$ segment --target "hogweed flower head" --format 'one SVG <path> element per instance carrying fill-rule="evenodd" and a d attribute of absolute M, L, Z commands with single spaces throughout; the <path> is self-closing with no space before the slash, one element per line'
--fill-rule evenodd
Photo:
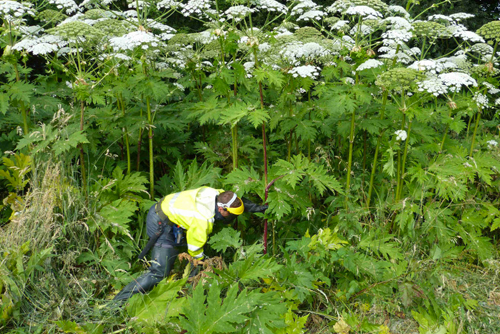
<path fill-rule="evenodd" d="M 417 83 L 418 89 L 420 92 L 424 92 L 424 91 L 437 97 L 437 96 L 447 94 L 448 90 L 448 88 L 439 78 L 435 77 L 431 77 L 423 81 L 421 81 Z"/>
<path fill-rule="evenodd" d="M 417 71 L 413 69 L 407 68 L 395 68 L 381 74 L 377 79 L 375 83 L 379 86 L 387 90 L 408 90 L 412 89 L 416 82 L 422 78 L 422 74 Z"/>
<path fill-rule="evenodd" d="M 448 16 L 458 22 L 465 19 L 474 18 L 475 16 L 474 14 L 464 13 L 455 13 Z"/>
<path fill-rule="evenodd" d="M 68 16 L 58 11 L 50 9 L 47 9 L 43 11 L 39 13 L 38 13 L 37 17 L 40 21 L 48 23 L 50 22 L 53 23 L 57 23 L 66 19 L 67 17 Z"/>
<path fill-rule="evenodd" d="M 12 47 L 14 48 L 12 49 L 20 51 L 24 50 L 35 55 L 45 55 L 54 52 L 58 50 L 62 47 L 67 45 L 69 43 L 65 41 L 60 37 L 52 35 L 45 35 L 39 38 L 37 37 L 27 37 L 23 39 Z"/>
<path fill-rule="evenodd" d="M 384 2 L 380 0 L 336 0 L 332 5 L 326 8 L 327 12 L 338 13 L 342 13 L 351 7 L 360 6 L 366 6 L 370 7 L 376 11 L 383 13 L 387 11 L 388 5 Z"/>
<path fill-rule="evenodd" d="M 2 14 L 3 19 L 7 18 L 8 21 L 12 21 L 13 18 L 20 18 L 25 15 L 35 16 L 35 11 L 31 8 L 34 6 L 30 3 L 26 2 L 21 3 L 16 1 L 4 0 L 0 0 L 0 11 L 3 15 Z"/>
<path fill-rule="evenodd" d="M 396 141 L 405 141 L 407 138 L 407 132 L 404 130 L 398 130 L 394 133 L 396 136 Z"/>
<path fill-rule="evenodd" d="M 475 43 L 484 43 L 485 41 L 482 37 L 475 33 L 470 31 L 458 31 L 453 34 L 454 37 L 457 37 L 463 39 L 463 40 Z"/>
<path fill-rule="evenodd" d="M 71 14 L 75 12 L 79 11 L 79 6 L 72 0 L 49 0 L 48 3 L 56 5 L 56 8 L 61 9 L 65 9 L 66 13 L 67 14 Z"/>
<path fill-rule="evenodd" d="M 388 6 L 387 11 L 387 12 L 393 14 L 397 14 L 407 19 L 410 18 L 410 14 L 406 11 L 406 9 L 401 6 L 396 5 L 395 5 Z"/>
<path fill-rule="evenodd" d="M 135 29 L 137 29 L 132 24 L 125 20 L 109 19 L 97 22 L 92 26 L 102 32 L 107 36 L 121 36 Z"/>
<path fill-rule="evenodd" d="M 497 147 L 498 146 L 498 142 L 494 140 L 490 140 L 486 142 L 488 146 L 489 149 L 492 149 Z"/>
<path fill-rule="evenodd" d="M 437 38 L 444 37 L 449 35 L 449 33 L 445 26 L 439 23 L 431 21 L 416 21 L 412 23 L 414 31 L 415 36 L 420 37 L 425 37 L 434 39 Z"/>
<path fill-rule="evenodd" d="M 487 23 L 477 30 L 477 33 L 486 39 L 496 43 L 500 42 L 500 21 L 496 20 L 498 21 L 493 21 Z"/>
<path fill-rule="evenodd" d="M 356 6 L 348 8 L 346 12 L 344 13 L 351 15 L 358 15 L 362 17 L 366 17 L 375 18 L 379 17 L 380 19 L 382 16 L 382 14 L 374 9 L 368 6 Z"/>
<path fill-rule="evenodd" d="M 255 8 L 250 8 L 246 6 L 240 5 L 236 5 L 238 6 L 233 6 L 228 8 L 224 13 L 227 18 L 227 19 L 231 19 L 237 22 L 241 21 L 243 18 L 257 11 L 257 9 Z"/>
<path fill-rule="evenodd" d="M 382 22 L 391 24 L 390 25 L 391 29 L 400 30 L 404 30 L 408 31 L 413 30 L 413 27 L 409 21 L 404 18 L 400 17 L 386 17 Z"/>
<path fill-rule="evenodd" d="M 301 21 L 318 20 L 318 21 L 321 20 L 322 17 L 326 15 L 326 13 L 320 10 L 311 10 L 304 13 L 297 18 L 297 21 Z"/>
<path fill-rule="evenodd" d="M 489 100 L 486 95 L 483 94 L 479 92 L 476 92 L 474 95 L 473 99 L 476 103 L 479 109 L 485 109 L 490 108 L 489 104 Z"/>
<path fill-rule="evenodd" d="M 147 49 L 151 46 L 156 47 L 159 45 L 159 39 L 152 34 L 145 31 L 140 30 L 133 32 L 129 33 L 120 37 L 110 38 L 110 45 L 115 51 L 128 50 L 132 50 L 139 47 L 143 49 Z"/>
<path fill-rule="evenodd" d="M 477 87 L 477 81 L 469 75 L 465 73 L 457 72 L 453 72 L 449 73 L 439 74 L 439 78 L 448 88 L 448 90 L 455 93 L 460 91 L 463 87 L 467 87 L 472 86 Z"/>
<path fill-rule="evenodd" d="M 303 78 L 307 77 L 312 79 L 316 79 L 319 75 L 320 70 L 319 67 L 314 66 L 310 65 L 304 65 L 306 66 L 301 66 L 295 67 L 288 73 L 291 73 L 293 77 L 297 77 L 299 76 Z"/>
<path fill-rule="evenodd" d="M 316 3 L 310 0 L 302 0 L 298 2 L 298 4 L 293 7 L 291 11 L 291 15 L 300 15 L 309 10 L 315 10 L 321 8 Z"/>
<path fill-rule="evenodd" d="M 92 26 L 89 25 L 80 21 L 74 21 L 72 22 L 64 23 L 54 28 L 48 29 L 47 32 L 54 35 L 60 36 L 65 39 L 69 40 L 73 40 L 78 38 L 80 40 L 89 40 L 101 38 L 105 35 L 102 32 Z"/>
<path fill-rule="evenodd" d="M 253 0 L 255 1 L 251 1 L 256 5 L 256 9 L 257 8 L 271 12 L 276 12 L 285 14 L 288 10 L 286 6 L 282 4 L 275 0 Z"/>
<path fill-rule="evenodd" d="M 358 72 L 360 72 L 367 69 L 372 69 L 377 68 L 383 65 L 383 63 L 384 62 L 373 59 L 370 59 L 366 61 L 358 66 L 356 70 Z"/>

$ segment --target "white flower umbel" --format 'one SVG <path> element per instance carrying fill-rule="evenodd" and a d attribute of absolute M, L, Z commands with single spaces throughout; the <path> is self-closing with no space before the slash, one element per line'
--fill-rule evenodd
<path fill-rule="evenodd" d="M 414 62 L 413 64 L 409 66 L 409 68 L 414 69 L 418 71 L 424 72 L 428 72 L 434 74 L 436 74 L 441 71 L 440 64 L 433 60 L 425 59 L 426 60 L 422 60 Z"/>
<path fill-rule="evenodd" d="M 449 73 L 439 74 L 439 79 L 448 87 L 449 91 L 454 92 L 459 92 L 462 87 L 467 87 L 472 86 L 477 87 L 477 81 L 469 75 L 464 73 L 458 72 L 453 72 Z"/>
<path fill-rule="evenodd" d="M 291 15 L 298 15 L 302 14 L 307 11 L 313 9 L 319 9 L 320 7 L 314 2 L 310 0 L 300 0 L 297 5 L 293 7 L 291 11 Z"/>
<path fill-rule="evenodd" d="M 169 26 L 156 21 L 152 19 L 148 19 L 147 22 L 147 27 L 161 31 L 161 33 L 157 35 L 161 40 L 168 40 L 173 37 L 176 30 L 173 28 Z"/>
<path fill-rule="evenodd" d="M 288 30 L 287 29 L 282 27 L 279 27 L 274 29 L 274 31 L 278 33 L 275 36 L 275 38 L 279 38 L 280 37 L 293 35 L 293 33 Z"/>
<path fill-rule="evenodd" d="M 488 88 L 488 93 L 493 95 L 499 93 L 500 91 L 500 89 L 496 88 L 493 84 L 491 84 L 488 82 L 483 82 L 483 85 Z"/>
<path fill-rule="evenodd" d="M 204 15 L 204 11 L 210 9 L 211 5 L 211 4 L 210 0 L 189 0 L 186 4 L 182 4 L 181 7 L 182 7 L 181 12 L 185 17 L 193 15 L 202 16 Z"/>
<path fill-rule="evenodd" d="M 253 73 L 253 70 L 255 66 L 255 63 L 253 62 L 245 62 L 243 65 L 247 74 L 247 78 L 251 78 Z"/>
<path fill-rule="evenodd" d="M 317 20 L 317 21 L 321 20 L 322 17 L 326 15 L 326 13 L 320 10 L 310 10 L 301 15 L 297 18 L 297 21 L 302 21 Z"/>
<path fill-rule="evenodd" d="M 454 19 L 448 16 L 440 14 L 436 14 L 428 17 L 428 21 L 446 21 L 451 23 L 454 22 Z"/>
<path fill-rule="evenodd" d="M 205 30 L 207 31 L 203 31 L 195 35 L 195 41 L 199 43 L 206 44 L 207 44 L 216 39 L 217 38 L 214 34 L 213 35 L 211 30 Z"/>
<path fill-rule="evenodd" d="M 500 106 L 500 98 L 499 98 L 495 100 L 495 104 L 496 106 Z"/>
<path fill-rule="evenodd" d="M 396 136 L 396 140 L 399 141 L 405 141 L 407 138 L 407 132 L 404 130 L 398 130 L 394 133 Z"/>
<path fill-rule="evenodd" d="M 299 76 L 303 78 L 307 77 L 312 79 L 316 79 L 319 75 L 319 73 L 320 69 L 318 67 L 310 65 L 306 65 L 304 66 L 294 67 L 290 72 L 294 78 Z"/>
<path fill-rule="evenodd" d="M 173 83 L 173 85 L 181 91 L 184 91 L 185 89 L 186 88 L 182 85 L 178 83 Z"/>
<path fill-rule="evenodd" d="M 469 31 L 459 31 L 455 33 L 454 32 L 453 36 L 456 37 L 463 39 L 463 40 L 475 43 L 484 43 L 485 41 L 481 36 L 473 32 Z"/>
<path fill-rule="evenodd" d="M 284 49 L 280 53 L 282 56 L 296 66 L 301 58 L 307 61 L 315 59 L 318 57 L 324 56 L 328 54 L 328 51 L 323 47 L 317 43 L 311 42 L 307 43 L 297 42 L 293 42 L 293 43 L 286 45 Z"/>
<path fill-rule="evenodd" d="M 260 9 L 269 11 L 270 12 L 287 13 L 288 10 L 286 6 L 282 4 L 275 0 L 256 0 L 252 2 L 256 5 L 256 7 Z"/>
<path fill-rule="evenodd" d="M 229 8 L 224 12 L 225 16 L 227 19 L 231 19 L 237 22 L 241 21 L 243 18 L 257 11 L 258 10 L 254 8 L 250 8 L 246 6 L 240 5 L 236 5 L 238 6 L 233 6 Z"/>
<path fill-rule="evenodd" d="M 26 2 L 20 3 L 16 1 L 10 1 L 0 0 L 0 13 L 3 13 L 2 18 L 4 19 L 8 18 L 9 15 L 16 18 L 19 18 L 25 15 L 35 16 L 35 13 L 32 8 L 33 4 Z M 11 22 L 11 19 L 7 20 Z"/>
<path fill-rule="evenodd" d="M 475 17 L 475 15 L 467 13 L 457 13 L 449 15 L 449 17 L 458 22 L 462 20 L 471 18 Z"/>
<path fill-rule="evenodd" d="M 45 35 L 39 38 L 35 37 L 29 37 L 25 38 L 13 46 L 13 49 L 20 51 L 24 50 L 29 53 L 36 55 L 45 55 L 56 51 L 60 48 L 68 44 L 68 42 L 63 40 L 58 36 L 50 35 Z"/>
<path fill-rule="evenodd" d="M 358 15 L 362 17 L 377 17 L 381 18 L 382 14 L 379 12 L 370 7 L 366 6 L 355 6 L 347 9 L 346 14 L 353 15 Z"/>
<path fill-rule="evenodd" d="M 397 30 L 390 30 L 382 34 L 383 42 L 384 45 L 387 46 L 402 45 L 409 41 L 410 40 L 412 36 L 412 32 L 407 30 L 399 29 L 395 29 Z"/>
<path fill-rule="evenodd" d="M 54 4 L 59 9 L 65 9 L 66 14 L 71 14 L 80 10 L 77 4 L 72 0 L 50 0 L 48 1 L 50 4 Z"/>
<path fill-rule="evenodd" d="M 353 78 L 349 77 L 346 77 L 341 80 L 343 80 L 345 84 L 355 85 L 355 80 Z"/>
<path fill-rule="evenodd" d="M 145 49 L 147 49 L 151 46 L 155 47 L 159 45 L 160 40 L 152 34 L 145 31 L 141 30 L 129 33 L 120 37 L 111 38 L 109 42 L 111 47 L 116 51 L 127 50 L 132 50 L 138 47 Z"/>
<path fill-rule="evenodd" d="M 142 10 L 145 8 L 149 8 L 151 5 L 151 3 L 141 0 L 137 1 L 135 0 L 131 0 L 128 5 L 128 8 L 135 9 L 137 9 L 137 6 L 139 6 L 139 9 Z"/>
<path fill-rule="evenodd" d="M 498 142 L 494 140 L 491 140 L 487 141 L 488 148 L 491 149 L 496 148 L 498 146 Z"/>
<path fill-rule="evenodd" d="M 404 30 L 408 31 L 413 30 L 413 27 L 409 21 L 404 18 L 400 17 L 388 17 L 381 21 L 384 22 L 388 22 L 390 25 L 391 29 L 400 30 Z"/>
<path fill-rule="evenodd" d="M 486 95 L 482 94 L 483 93 L 476 92 L 474 95 L 473 99 L 476 103 L 479 108 L 485 109 L 490 108 L 489 103 L 489 101 Z"/>
<path fill-rule="evenodd" d="M 177 7 L 182 3 L 174 0 L 163 0 L 159 2 L 156 5 L 159 10 L 163 8 L 168 9 Z"/>
<path fill-rule="evenodd" d="M 355 70 L 359 72 L 367 69 L 371 69 L 379 67 L 383 65 L 383 63 L 384 62 L 373 59 L 370 59 L 358 66 L 359 67 Z"/>
<path fill-rule="evenodd" d="M 435 77 L 432 77 L 417 83 L 419 92 L 424 92 L 424 91 L 437 97 L 437 96 L 447 94 L 448 90 L 448 86 L 445 85 L 439 78 Z"/>
<path fill-rule="evenodd" d="M 387 7 L 387 12 L 389 13 L 398 14 L 403 17 L 408 18 L 406 19 L 410 18 L 410 14 L 401 6 L 395 5 Z"/>
<path fill-rule="evenodd" d="M 337 30 L 341 29 L 346 26 L 349 22 L 349 21 L 344 20 L 340 20 L 338 21 L 334 24 L 331 26 L 331 30 Z"/>
<path fill-rule="evenodd" d="M 350 35 L 354 36 L 359 33 L 361 35 L 365 36 L 369 35 L 374 32 L 374 29 L 370 26 L 364 24 L 360 24 L 362 25 L 357 24 L 349 31 Z"/>

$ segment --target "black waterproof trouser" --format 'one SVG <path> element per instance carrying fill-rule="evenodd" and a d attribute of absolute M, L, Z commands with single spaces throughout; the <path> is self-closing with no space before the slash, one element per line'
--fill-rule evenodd
<path fill-rule="evenodd" d="M 173 267 L 179 251 L 178 249 L 173 247 L 169 248 L 159 247 L 154 246 L 152 252 L 152 256 L 151 265 L 148 272 L 131 282 L 120 291 L 114 298 L 114 300 L 125 300 L 137 293 L 146 293 L 152 289 L 162 280 L 169 275 Z"/>
<path fill-rule="evenodd" d="M 125 300 L 137 293 L 146 293 L 155 287 L 161 280 L 169 275 L 174 265 L 177 255 L 185 249 L 186 245 L 184 237 L 178 244 L 174 236 L 172 224 L 164 226 L 164 232 L 152 249 L 151 256 L 151 265 L 148 272 L 126 285 L 114 298 L 114 300 Z M 146 218 L 147 231 L 149 236 L 153 236 L 157 229 L 160 218 L 156 213 L 153 205 L 150 209 Z"/>

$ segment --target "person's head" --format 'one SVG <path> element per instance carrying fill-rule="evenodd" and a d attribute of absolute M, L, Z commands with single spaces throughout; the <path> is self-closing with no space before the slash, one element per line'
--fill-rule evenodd
<path fill-rule="evenodd" d="M 226 191 L 218 195 L 217 202 L 217 209 L 220 214 L 225 218 L 229 219 L 233 218 L 238 215 L 244 212 L 244 207 L 243 203 L 239 197 L 235 193 L 231 191 Z"/>

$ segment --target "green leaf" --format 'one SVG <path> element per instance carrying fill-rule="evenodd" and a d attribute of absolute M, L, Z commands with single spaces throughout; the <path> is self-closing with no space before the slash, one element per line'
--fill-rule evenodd
<path fill-rule="evenodd" d="M 244 261 L 239 261 L 232 263 L 228 269 L 228 273 L 233 277 L 237 278 L 246 284 L 252 281 L 259 281 L 259 279 L 274 276 L 282 267 L 282 265 L 277 264 L 276 260 L 272 258 L 265 259 L 264 257 L 256 258 L 255 254 L 247 257 Z"/>
<path fill-rule="evenodd" d="M 24 81 L 18 81 L 14 83 L 13 83 L 9 89 L 9 93 L 11 96 L 11 98 L 17 100 L 22 101 L 26 103 L 29 103 L 34 91 L 35 86 L 33 84 L 22 82 Z"/>
<path fill-rule="evenodd" d="M 187 281 L 187 278 L 169 282 L 165 278 L 156 287 L 147 294 L 137 294 L 131 297 L 126 308 L 126 309 L 130 317 L 135 317 L 140 320 L 144 320 L 165 321 L 169 318 L 178 316 L 182 309 L 185 299 L 176 299 L 178 293 Z"/>
<path fill-rule="evenodd" d="M 109 225 L 105 228 L 102 229 L 109 229 L 115 233 L 120 232 L 128 236 L 132 239 L 134 239 L 130 236 L 128 228 L 128 224 L 131 220 L 132 216 L 137 209 L 137 204 L 132 201 L 122 199 L 118 199 L 109 204 L 105 206 L 99 211 L 99 215 L 108 221 Z"/>
<path fill-rule="evenodd" d="M 218 252 L 225 252 L 227 248 L 231 247 L 237 249 L 242 246 L 242 241 L 240 237 L 240 232 L 235 230 L 229 227 L 224 228 L 218 233 L 210 237 L 208 242 L 211 246 L 214 249 Z"/>
<path fill-rule="evenodd" d="M 69 151 L 74 148 L 75 148 L 80 144 L 89 143 L 83 131 L 79 131 L 72 133 L 66 140 L 62 139 L 56 141 L 52 147 L 53 150 L 55 155 L 57 156 L 61 154 Z"/>
<path fill-rule="evenodd" d="M 260 108 L 256 108 L 248 112 L 247 117 L 251 124 L 256 128 L 261 125 L 268 120 L 269 120 L 270 116 L 269 115 L 269 110 Z"/>
<path fill-rule="evenodd" d="M 9 99 L 8 95 L 4 93 L 0 93 L 0 112 L 5 115 L 8 109 L 9 105 Z"/>

